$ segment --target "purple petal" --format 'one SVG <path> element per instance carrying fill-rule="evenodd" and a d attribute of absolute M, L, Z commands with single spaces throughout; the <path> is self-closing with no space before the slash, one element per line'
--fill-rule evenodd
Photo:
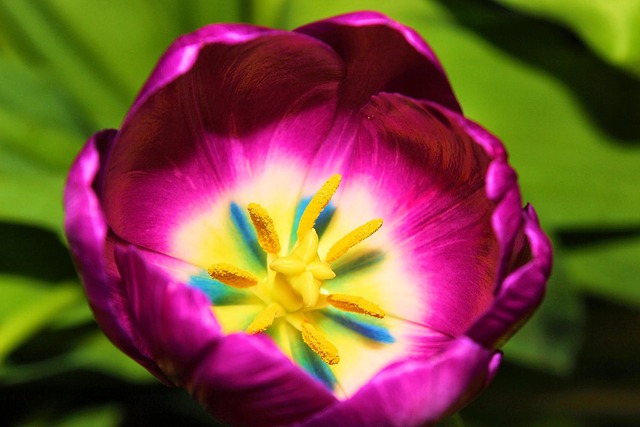
<path fill-rule="evenodd" d="M 178 282 L 173 277 L 149 262 L 144 252 L 132 246 L 125 247 L 119 246 L 116 250 L 116 261 L 128 285 L 128 301 L 132 308 L 134 325 L 146 342 L 149 349 L 163 371 L 175 384 L 186 388 L 214 415 L 234 425 L 249 425 L 272 426 L 287 424 L 306 417 L 335 402 L 333 394 L 286 358 L 268 337 L 239 334 L 223 336 L 211 309 L 209 300 L 202 292 Z"/>
<path fill-rule="evenodd" d="M 307 34 L 324 41 L 334 49 L 346 63 L 347 71 L 341 87 L 341 104 L 356 110 L 368 102 L 370 97 L 381 92 L 396 92 L 413 98 L 433 101 L 455 111 L 460 111 L 460 107 L 454 95 L 444 71 L 432 50 L 415 31 L 400 24 L 379 13 L 371 12 L 356 12 L 317 22 L 299 28 L 294 31 Z"/>
<path fill-rule="evenodd" d="M 477 124 L 459 115 L 446 112 L 447 117 L 456 122 L 479 144 L 486 150 L 493 160 L 486 174 L 486 190 L 488 198 L 496 203 L 496 207 L 492 217 L 492 225 L 497 238 L 500 243 L 500 263 L 495 274 L 495 292 L 498 292 L 503 281 L 508 272 L 509 262 L 514 249 L 515 240 L 521 232 L 523 221 L 520 213 L 522 202 L 516 174 L 507 161 L 507 153 L 501 142 L 493 135 Z"/>
<path fill-rule="evenodd" d="M 410 360 L 401 362 L 384 369 L 356 394 L 347 400 L 336 404 L 300 425 L 306 427 L 335 425 L 372 426 L 400 426 L 404 427 L 430 425 L 461 408 L 476 396 L 488 383 L 495 373 L 500 361 L 500 355 L 479 345 L 466 337 L 461 337 L 455 341 L 442 353 L 427 360 Z"/>
<path fill-rule="evenodd" d="M 149 354 L 148 350 L 138 338 L 138 332 L 132 327 L 130 313 L 125 294 L 125 289 L 106 247 L 107 228 L 99 201 L 94 191 L 96 176 L 100 174 L 101 156 L 108 151 L 116 134 L 113 129 L 97 133 L 91 137 L 71 167 L 66 186 L 64 200 L 66 216 L 65 221 L 65 230 L 76 266 L 85 288 L 86 295 L 97 322 L 110 340 L 123 351 L 144 366 L 160 379 L 166 380 Z"/>
<path fill-rule="evenodd" d="M 197 211 L 211 206 L 222 194 L 242 181 L 259 177 L 266 166 L 299 164 L 303 171 L 325 137 L 335 114 L 339 81 L 344 72 L 340 59 L 325 44 L 301 34 L 273 31 L 236 38 L 208 38 L 209 33 L 221 32 L 218 27 L 208 27 L 186 39 L 190 43 L 179 42 L 160 66 L 119 133 L 107 163 L 103 203 L 108 223 L 121 238 L 144 247 L 171 254 L 171 234 Z M 199 49 L 197 54 L 181 51 L 187 49 Z M 191 60 L 170 59 L 187 55 Z M 191 66 L 186 71 L 185 61 Z"/>
<path fill-rule="evenodd" d="M 349 184 L 358 183 L 376 202 L 376 214 L 385 220 L 385 229 L 390 230 L 396 243 L 389 247 L 402 253 L 416 290 L 424 301 L 425 309 L 419 319 L 408 319 L 456 337 L 469 327 L 477 316 L 484 312 L 492 300 L 499 249 L 491 224 L 495 204 L 486 196 L 485 177 L 491 159 L 482 147 L 471 139 L 463 128 L 443 114 L 441 109 L 433 104 L 422 103 L 396 94 L 381 94 L 373 98 L 361 113 L 360 131 L 344 164 L 344 181 Z M 336 201 L 338 208 L 357 212 L 358 206 L 349 206 L 349 196 Z M 325 160 L 323 156 L 334 154 L 320 152 L 316 160 L 320 164 L 331 164 L 331 159 Z"/>
<path fill-rule="evenodd" d="M 155 360 L 166 375 L 179 385 L 184 384 L 214 343 L 221 336 L 221 330 L 210 309 L 210 301 L 203 293 L 177 282 L 169 275 L 151 263 L 144 252 L 132 246 L 116 245 L 115 250 L 115 261 L 126 285 L 126 299 L 131 313 L 133 325 Z"/>
<path fill-rule="evenodd" d="M 546 284 L 550 273 L 552 260 L 552 252 L 551 243 L 540 227 L 537 217 L 533 208 L 529 206 L 523 211 L 524 223 L 524 229 L 532 255 L 532 259 L 512 272 L 505 280 L 492 305 L 486 313 L 478 319 L 466 334 L 478 342 L 489 348 L 497 348 L 504 342 L 526 321 L 541 302 L 544 295 Z"/>
<path fill-rule="evenodd" d="M 272 426 L 287 425 L 309 417 L 336 402 L 335 397 L 324 385 L 309 376 L 285 357 L 269 338 L 261 335 L 251 336 L 236 334 L 224 338 L 201 363 L 200 368 L 194 375 L 187 387 L 208 411 L 235 426 Z"/>

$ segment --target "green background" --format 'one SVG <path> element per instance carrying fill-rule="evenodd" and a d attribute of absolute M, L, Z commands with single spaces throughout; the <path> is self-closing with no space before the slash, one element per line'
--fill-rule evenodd
<path fill-rule="evenodd" d="M 556 259 L 546 301 L 536 315 L 504 349 L 506 362 L 490 389 L 446 425 L 550 427 L 605 426 L 640 426 L 640 39 L 640 0 L 395 0 L 391 1 L 231 0 L 0 0 L 0 398 L 3 426 L 142 426 L 174 421 L 176 425 L 213 425 L 186 393 L 160 386 L 148 373 L 114 349 L 95 326 L 69 258 L 62 234 L 62 190 L 69 165 L 89 135 L 100 129 L 119 126 L 126 111 L 160 55 L 176 36 L 213 22 L 249 22 L 288 29 L 322 18 L 361 9 L 378 10 L 421 32 L 439 56 L 467 116 L 483 124 L 505 142 L 519 176 L 524 198 L 535 206 L 554 243 Z"/>

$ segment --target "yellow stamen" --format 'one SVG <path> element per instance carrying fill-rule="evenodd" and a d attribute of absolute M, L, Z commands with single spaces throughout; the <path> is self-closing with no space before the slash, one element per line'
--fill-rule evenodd
<path fill-rule="evenodd" d="M 337 349 L 332 343 L 327 340 L 325 336 L 308 321 L 304 320 L 301 325 L 301 331 L 303 340 L 314 352 L 318 354 L 325 363 L 332 365 L 339 363 L 340 359 Z"/>
<path fill-rule="evenodd" d="M 330 177 L 313 197 L 305 209 L 300 219 L 297 232 L 297 237 L 299 241 L 305 236 L 307 232 L 313 228 L 317 219 L 329 202 L 337 190 L 341 180 L 341 175 L 337 174 Z"/>
<path fill-rule="evenodd" d="M 366 239 L 376 232 L 383 225 L 383 220 L 379 218 L 370 221 L 353 230 L 339 240 L 332 246 L 328 252 L 325 260 L 327 263 L 331 263 L 335 261 L 345 254 L 349 249 Z"/>
<path fill-rule="evenodd" d="M 258 284 L 258 279 L 251 273 L 229 264 L 224 263 L 212 264 L 208 269 L 209 275 L 214 279 L 218 280 L 226 285 L 237 288 L 246 288 L 254 286 Z"/>
<path fill-rule="evenodd" d="M 360 314 L 364 314 L 378 318 L 385 318 L 385 312 L 377 305 L 361 297 L 342 294 L 332 294 L 327 297 L 327 302 L 333 306 L 341 310 Z"/>
<path fill-rule="evenodd" d="M 246 331 L 249 334 L 256 334 L 264 331 L 270 327 L 273 323 L 276 317 L 281 316 L 284 312 L 282 308 L 278 304 L 272 303 L 266 307 L 266 309 L 259 313 L 257 316 L 247 328 Z"/>
<path fill-rule="evenodd" d="M 278 254 L 281 249 L 279 238 L 272 220 L 265 208 L 255 203 L 250 203 L 248 206 L 248 211 L 252 222 L 256 230 L 259 244 L 267 253 Z"/>

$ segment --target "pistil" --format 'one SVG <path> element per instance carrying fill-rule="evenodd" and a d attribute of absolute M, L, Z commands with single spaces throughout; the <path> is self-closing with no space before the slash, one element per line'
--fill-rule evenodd
<path fill-rule="evenodd" d="M 257 234 L 259 246 L 268 254 L 270 274 L 262 280 L 266 294 L 260 290 L 255 293 L 265 301 L 266 308 L 258 314 L 246 329 L 246 333 L 253 334 L 265 331 L 270 328 L 277 319 L 283 318 L 300 331 L 303 341 L 326 363 L 330 365 L 337 364 L 340 359 L 337 348 L 304 316 L 307 311 L 323 309 L 330 305 L 340 310 L 384 319 L 385 313 L 379 306 L 362 297 L 343 294 L 328 294 L 322 290 L 323 282 L 332 279 L 336 276 L 330 264 L 346 254 L 350 249 L 375 233 L 382 225 L 382 219 L 374 219 L 353 230 L 337 241 L 329 250 L 323 261 L 318 254 L 319 239 L 315 228 L 315 223 L 336 192 L 341 181 L 341 175 L 332 175 L 311 199 L 301 216 L 296 234 L 298 239 L 291 253 L 280 257 L 281 245 L 273 221 L 265 208 L 255 203 L 248 204 L 248 212 Z M 209 267 L 208 271 L 211 277 L 229 286 L 240 288 L 250 288 L 262 282 L 251 273 L 229 264 L 219 263 Z"/>

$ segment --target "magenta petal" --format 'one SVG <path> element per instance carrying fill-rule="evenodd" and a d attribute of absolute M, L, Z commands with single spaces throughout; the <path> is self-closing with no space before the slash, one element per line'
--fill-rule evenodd
<path fill-rule="evenodd" d="M 85 288 L 86 295 L 97 322 L 107 336 L 114 344 L 157 376 L 164 380 L 157 366 L 150 356 L 148 351 L 138 338 L 138 331 L 133 328 L 131 322 L 130 308 L 127 303 L 124 286 L 106 252 L 107 228 L 102 210 L 94 189 L 96 179 L 100 174 L 101 158 L 108 150 L 116 134 L 115 130 L 106 130 L 93 135 L 89 140 L 73 164 L 69 173 L 64 195 L 65 215 L 65 229 L 71 252 Z"/>
<path fill-rule="evenodd" d="M 203 293 L 176 281 L 148 260 L 146 254 L 132 246 L 120 246 L 116 248 L 117 265 L 128 284 L 128 301 L 131 307 L 133 322 L 161 369 L 176 385 L 184 387 L 212 414 L 236 425 L 272 426 L 287 424 L 316 412 L 336 401 L 332 393 L 290 361 L 267 337 L 240 334 L 223 336 L 210 308 L 210 302 Z"/>
<path fill-rule="evenodd" d="M 365 104 L 371 96 L 381 92 L 394 92 L 418 99 L 433 101 L 454 111 L 460 111 L 460 107 L 455 97 L 442 67 L 432 50 L 415 31 L 396 22 L 381 14 L 374 12 L 356 12 L 317 22 L 299 28 L 294 31 L 307 34 L 324 41 L 334 49 L 346 63 L 347 73 L 342 85 L 341 104 L 354 108 L 358 108 Z"/>
<path fill-rule="evenodd" d="M 309 376 L 285 357 L 275 345 L 266 336 L 249 336 L 241 334 L 234 334 L 226 337 L 217 343 L 206 358 L 201 361 L 200 367 L 186 386 L 198 401 L 202 403 L 208 411 L 235 426 L 258 426 L 263 427 L 287 425 L 306 418 L 337 401 L 332 393 L 319 382 Z"/>
<path fill-rule="evenodd" d="M 377 214 L 385 220 L 386 230 L 391 230 L 398 245 L 411 256 L 411 261 L 408 265 L 416 282 L 421 284 L 415 288 L 429 305 L 420 318 L 408 319 L 453 336 L 462 334 L 492 301 L 500 247 L 490 223 L 496 204 L 487 197 L 485 177 L 492 160 L 482 146 L 475 142 L 458 122 L 443 113 L 444 109 L 434 104 L 421 102 L 396 94 L 385 94 L 374 96 L 361 113 L 360 130 L 346 163 L 345 182 L 363 182 L 363 186 L 379 201 Z"/>
<path fill-rule="evenodd" d="M 509 338 L 529 317 L 541 302 L 544 295 L 546 284 L 550 273 L 552 260 L 552 252 L 551 243 L 540 227 L 537 217 L 533 208 L 529 205 L 523 212 L 525 225 L 524 229 L 530 248 L 532 259 L 512 272 L 505 280 L 492 305 L 486 313 L 477 320 L 466 334 L 488 348 L 496 348 Z"/>
<path fill-rule="evenodd" d="M 212 206 L 219 197 L 239 182 L 260 175 L 265 168 L 277 164 L 294 164 L 304 170 L 326 136 L 335 116 L 339 82 L 344 72 L 340 58 L 323 43 L 301 34 L 273 31 L 243 36 L 237 41 L 229 33 L 227 38 L 208 38 L 208 32 L 202 31 L 189 36 L 189 49 L 198 49 L 197 58 L 190 56 L 190 68 L 184 70 L 184 61 L 172 60 L 174 53 L 161 63 L 149 86 L 125 121 L 107 161 L 103 202 L 108 223 L 120 237 L 140 246 L 177 256 L 171 252 L 171 237 L 176 228 L 190 220 L 196 211 Z M 181 52 L 184 41 L 170 51 Z M 159 85 L 170 77 L 175 80 Z"/>
<path fill-rule="evenodd" d="M 301 425 L 308 427 L 317 427 L 333 425 L 348 426 L 397 426 L 405 427 L 430 425 L 461 408 L 476 396 L 488 383 L 495 373 L 500 360 L 492 350 L 488 350 L 466 337 L 461 337 L 456 340 L 442 353 L 427 360 L 410 360 L 398 363 L 383 370 L 357 393 L 349 399 L 334 405 Z"/>
<path fill-rule="evenodd" d="M 493 230 L 500 244 L 500 259 L 495 278 L 495 291 L 498 291 L 508 271 L 509 264 L 514 248 L 515 240 L 521 232 L 523 221 L 521 214 L 522 202 L 516 174 L 512 167 L 508 164 L 507 153 L 502 143 L 493 135 L 477 124 L 458 114 L 444 110 L 441 112 L 450 120 L 462 128 L 475 142 L 481 146 L 492 159 L 485 176 L 486 184 L 486 193 L 489 199 L 494 202 L 496 206 L 491 218 Z"/>
<path fill-rule="evenodd" d="M 210 309 L 210 302 L 206 296 L 199 291 L 177 282 L 147 259 L 145 253 L 132 246 L 117 245 L 115 249 L 115 259 L 126 285 L 126 298 L 131 314 L 133 325 L 155 360 L 165 374 L 177 385 L 184 384 L 213 344 L 220 337 L 221 331 Z"/>
<path fill-rule="evenodd" d="M 196 61 L 201 50 L 205 45 L 214 43 L 232 45 L 246 42 L 266 33 L 277 33 L 277 30 L 242 24 L 217 24 L 207 26 L 178 38 L 163 55 L 145 84 L 129 112 L 130 117 L 139 106 L 145 103 L 148 97 L 175 80 L 181 75 L 189 71 Z"/>
<path fill-rule="evenodd" d="M 516 174 L 509 164 L 505 148 L 497 138 L 463 116 L 442 67 L 431 50 L 416 32 L 375 12 L 358 12 L 310 24 L 290 32 L 240 24 L 211 25 L 177 40 L 163 56 L 128 113 L 120 131 L 106 131 L 92 136 L 72 167 L 65 192 L 66 233 L 96 319 L 112 342 L 167 384 L 184 387 L 212 414 L 234 425 L 259 426 L 407 426 L 432 425 L 467 404 L 494 378 L 502 357 L 496 350 L 540 304 L 551 267 L 551 246 L 530 206 L 523 210 Z M 385 227 L 361 245 L 362 255 L 342 259 L 343 274 L 332 283 L 339 287 L 351 285 L 391 305 L 388 318 L 370 326 L 348 319 L 322 318 L 349 330 L 320 328 L 348 344 L 339 346 L 343 364 L 331 368 L 347 399 L 339 401 L 325 383 L 316 380 L 282 353 L 267 334 L 228 333 L 244 327 L 232 323 L 245 313 L 232 311 L 246 299 L 203 275 L 207 266 L 230 253 L 240 262 L 251 255 L 255 241 L 250 224 L 235 208 L 261 197 L 280 209 L 273 217 L 286 224 L 301 213 L 295 211 L 330 175 L 342 174 L 343 184 L 332 199 L 321 245 L 340 240 L 343 224 L 382 217 Z M 257 295 L 264 303 L 281 302 L 266 283 Z M 382 363 L 380 367 L 358 370 L 371 357 Z M 413 334 L 410 323 L 426 326 L 427 334 Z M 288 312 L 286 321 L 300 322 L 299 313 Z M 264 261 L 256 262 L 256 271 L 264 272 Z M 229 310 L 213 311 L 212 302 Z M 351 339 L 351 334 L 363 334 L 363 341 Z M 348 389 L 349 375 L 359 376 Z M 366 358 L 356 348 L 366 344 Z"/>

